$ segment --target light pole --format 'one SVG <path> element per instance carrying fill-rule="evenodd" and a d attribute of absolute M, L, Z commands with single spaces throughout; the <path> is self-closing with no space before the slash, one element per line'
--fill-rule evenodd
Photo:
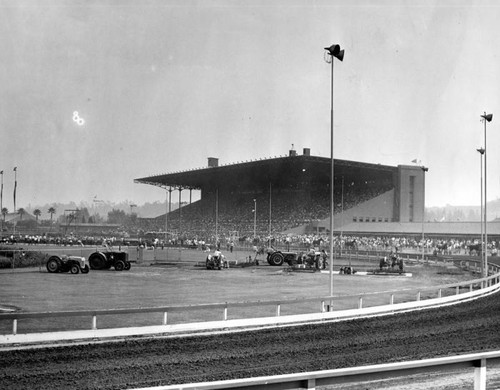
<path fill-rule="evenodd" d="M 254 208 L 253 213 L 254 211 L 254 230 L 253 235 L 254 241 L 255 243 L 256 235 L 256 221 L 257 205 L 257 200 L 255 199 L 253 199 L 254 203 Z"/>
<path fill-rule="evenodd" d="M 333 296 L 333 240 L 334 218 L 334 111 L 333 107 L 334 95 L 334 57 L 343 62 L 344 50 L 341 50 L 340 45 L 334 44 L 324 49 L 328 52 L 325 53 L 325 60 L 331 64 L 331 108 L 330 112 L 331 126 L 331 162 L 330 185 L 330 222 L 329 226 L 330 230 L 329 235 L 330 250 L 329 257 L 329 276 L 330 288 L 329 290 L 330 296 Z"/>
<path fill-rule="evenodd" d="M 488 113 L 487 115 L 485 111 L 481 117 L 484 124 L 484 265 L 483 267 L 484 277 L 488 276 L 488 267 L 487 246 L 487 156 L 486 152 L 487 148 L 486 135 L 486 123 L 491 122 L 493 115 Z"/>
<path fill-rule="evenodd" d="M 422 203 L 422 261 L 424 261 L 425 251 L 424 229 L 425 213 L 425 174 L 428 170 L 428 168 L 423 166 L 421 166 L 421 167 L 423 174 L 423 182 Z"/>
<path fill-rule="evenodd" d="M 482 164 L 483 156 L 485 152 L 485 148 L 478 148 L 480 149 L 476 149 L 480 154 L 480 186 L 481 192 L 480 213 L 480 220 L 481 218 L 480 227 L 480 231 L 481 255 L 484 259 L 484 249 L 483 242 L 484 244 L 483 229 L 483 168 Z M 484 261 L 482 261 L 481 264 L 481 275 L 485 276 L 484 275 Z"/>
<path fill-rule="evenodd" d="M 218 198 L 218 188 L 216 188 L 215 195 L 215 243 L 217 250 L 219 249 L 218 246 L 219 241 L 218 236 L 218 207 L 219 203 Z"/>
<path fill-rule="evenodd" d="M 0 212 L 2 212 L 3 208 L 3 178 L 4 170 L 0 171 L 1 180 L 0 195 Z M 3 237 L 3 217 L 1 220 L 1 227 L 0 238 Z"/>
<path fill-rule="evenodd" d="M 269 226 L 268 231 L 269 229 L 268 247 L 271 247 L 271 243 L 272 237 L 271 239 L 272 231 L 272 227 L 271 223 L 272 219 L 272 184 L 273 183 L 269 182 Z"/>

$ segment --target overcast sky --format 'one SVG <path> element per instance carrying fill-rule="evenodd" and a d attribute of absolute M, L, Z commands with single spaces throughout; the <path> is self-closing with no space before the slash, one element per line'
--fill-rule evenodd
<path fill-rule="evenodd" d="M 324 61 L 324 48 L 338 42 L 345 51 L 344 61 L 334 63 L 335 158 L 391 165 L 410 165 L 415 158 L 430 169 L 426 176 L 426 206 L 480 205 L 480 157 L 476 149 L 484 145 L 484 128 L 479 116 L 485 111 L 495 115 L 487 130 L 488 200 L 500 198 L 500 3 L 493 1 L 273 1 L 176 1 L 162 0 L 98 1 L 0 0 L 0 170 L 4 170 L 3 206 L 13 210 L 14 167 L 18 166 L 17 208 L 55 202 L 104 200 L 116 202 L 127 200 L 137 204 L 166 199 L 163 189 L 133 182 L 135 178 L 207 166 L 207 157 L 218 157 L 220 164 L 285 155 L 293 144 L 298 152 L 310 147 L 312 155 L 330 157 L 330 65 Z"/>

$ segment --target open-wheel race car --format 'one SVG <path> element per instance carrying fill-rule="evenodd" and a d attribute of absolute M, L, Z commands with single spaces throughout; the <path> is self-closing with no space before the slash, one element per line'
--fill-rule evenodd
<path fill-rule="evenodd" d="M 96 251 L 89 256 L 89 262 L 91 270 L 106 270 L 114 267 L 116 271 L 130 270 L 131 264 L 128 260 L 128 253 L 121 251 Z"/>
<path fill-rule="evenodd" d="M 73 274 L 83 273 L 84 274 L 88 273 L 90 269 L 85 257 L 62 255 L 64 256 L 53 255 L 47 260 L 46 267 L 49 273 L 68 272 L 68 271 Z"/>

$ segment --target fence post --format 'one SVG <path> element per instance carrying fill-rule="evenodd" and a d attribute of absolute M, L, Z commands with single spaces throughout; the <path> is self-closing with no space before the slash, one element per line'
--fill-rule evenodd
<path fill-rule="evenodd" d="M 163 315 L 163 325 L 167 325 L 167 312 L 164 312 Z"/>
<path fill-rule="evenodd" d="M 12 334 L 15 335 L 17 334 L 17 319 L 14 319 L 13 322 L 12 330 Z"/>
<path fill-rule="evenodd" d="M 391 294 L 390 297 L 390 305 L 393 305 L 394 303 L 394 294 Z"/>
<path fill-rule="evenodd" d="M 325 302 L 323 299 L 321 302 L 321 312 L 324 313 L 325 311 Z"/>
<path fill-rule="evenodd" d="M 226 321 L 228 317 L 228 311 L 227 302 L 224 308 L 223 319 L 225 321 Z"/>
<path fill-rule="evenodd" d="M 456 295 L 459 295 L 460 293 L 460 286 L 456 286 Z"/>
<path fill-rule="evenodd" d="M 438 291 L 438 298 L 441 298 L 442 296 L 442 291 L 441 287 Z"/>
<path fill-rule="evenodd" d="M 362 297 L 359 297 L 358 305 L 358 309 L 362 309 L 363 299 Z"/>
<path fill-rule="evenodd" d="M 98 316 L 94 315 L 92 317 L 92 330 L 96 330 L 97 328 L 97 317 Z"/>
<path fill-rule="evenodd" d="M 474 390 L 486 390 L 486 359 L 481 359 L 479 360 L 474 362 Z"/>
<path fill-rule="evenodd" d="M 416 297 L 417 302 L 418 301 L 420 301 L 421 297 L 421 293 L 419 290 Z"/>
<path fill-rule="evenodd" d="M 282 305 L 278 304 L 277 303 L 276 310 L 276 316 L 279 317 L 280 315 L 280 306 Z"/>

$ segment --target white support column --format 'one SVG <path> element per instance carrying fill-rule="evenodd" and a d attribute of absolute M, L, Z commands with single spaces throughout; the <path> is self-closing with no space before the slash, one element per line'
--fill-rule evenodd
<path fill-rule="evenodd" d="M 163 325 L 167 325 L 167 312 L 164 312 L 163 315 Z"/>
<path fill-rule="evenodd" d="M 95 315 L 93 316 L 92 317 L 92 330 L 96 330 L 97 328 L 97 316 Z"/>
<path fill-rule="evenodd" d="M 15 335 L 17 334 L 17 319 L 14 319 L 13 322 L 12 330 L 12 334 Z"/>
<path fill-rule="evenodd" d="M 280 311 L 281 305 L 279 304 L 277 304 L 276 309 L 276 316 L 279 317 L 280 315 Z"/>
<path fill-rule="evenodd" d="M 478 361 L 477 361 L 475 365 L 474 372 L 474 390 L 486 390 L 486 359 L 482 359 Z"/>

